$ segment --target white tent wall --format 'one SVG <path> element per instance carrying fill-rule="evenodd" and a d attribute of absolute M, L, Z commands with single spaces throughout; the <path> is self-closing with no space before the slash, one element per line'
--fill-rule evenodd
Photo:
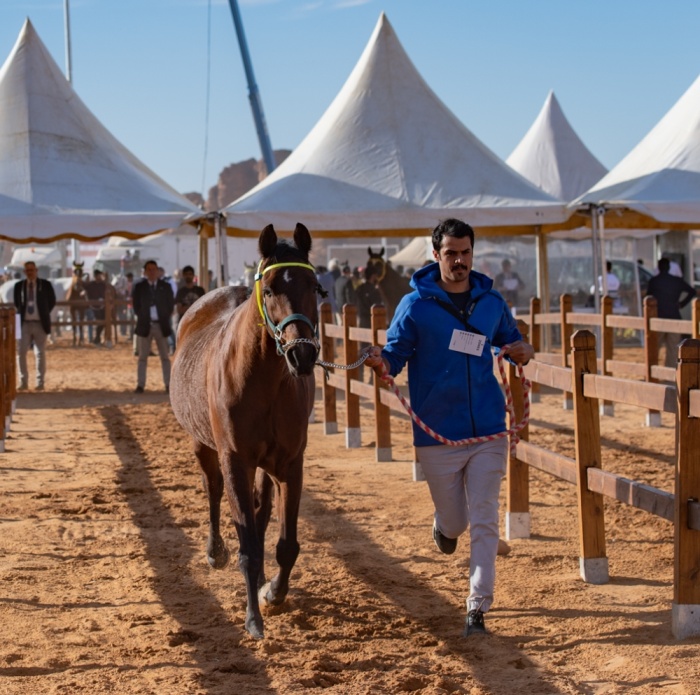
<path fill-rule="evenodd" d="M 142 238 L 136 242 L 119 237 L 112 237 L 97 258 L 97 263 L 108 261 L 112 273 L 117 272 L 119 260 L 127 250 L 137 251 L 141 262 L 140 267 L 148 260 L 155 260 L 170 276 L 176 270 L 188 265 L 193 266 L 198 274 L 199 250 L 199 239 L 193 227 L 192 232 L 178 234 L 171 232 L 162 233 Z M 229 271 L 229 282 L 234 284 L 242 278 L 245 270 L 244 265 L 256 263 L 258 258 L 257 239 L 246 238 L 226 237 Z M 215 246 L 215 239 L 211 238 L 207 240 L 209 268 L 214 272 Z"/>

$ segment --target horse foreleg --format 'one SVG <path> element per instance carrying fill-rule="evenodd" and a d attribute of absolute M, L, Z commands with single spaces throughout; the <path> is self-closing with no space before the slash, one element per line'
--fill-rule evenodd
<path fill-rule="evenodd" d="M 264 558 L 265 536 L 271 515 L 272 503 L 272 480 L 263 469 L 258 468 L 256 472 L 255 485 L 255 522 L 256 534 Z M 263 565 L 258 578 L 257 588 L 260 589 L 265 583 L 265 573 Z"/>
<path fill-rule="evenodd" d="M 195 442 L 195 454 L 202 470 L 203 485 L 209 501 L 209 536 L 207 546 L 207 560 L 212 568 L 219 569 L 226 567 L 230 558 L 230 554 L 220 533 L 220 509 L 224 488 L 223 477 L 219 465 L 217 452 L 199 442 Z"/>
<path fill-rule="evenodd" d="M 256 639 L 262 639 L 264 635 L 262 614 L 261 615 L 257 589 L 259 577 L 263 570 L 264 559 L 262 545 L 259 540 L 255 520 L 255 503 L 254 492 L 255 470 L 244 463 L 231 452 L 221 458 L 225 490 L 230 503 L 239 540 L 239 568 L 245 579 L 247 598 L 245 629 Z"/>
<path fill-rule="evenodd" d="M 276 549 L 276 559 L 279 566 L 279 570 L 275 577 L 260 589 L 259 596 L 261 601 L 274 605 L 280 605 L 284 600 L 288 592 L 290 575 L 299 553 L 300 547 L 297 538 L 298 517 L 302 486 L 302 460 L 292 469 L 289 479 L 285 482 L 279 484 L 277 491 L 277 500 L 280 529 L 279 538 Z"/>

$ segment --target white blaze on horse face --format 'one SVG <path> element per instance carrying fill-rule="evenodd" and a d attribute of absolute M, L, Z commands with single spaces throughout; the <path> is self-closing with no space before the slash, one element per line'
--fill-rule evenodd
<path fill-rule="evenodd" d="M 283 279 L 285 283 L 290 284 L 292 281 L 292 277 L 289 269 L 285 269 L 283 276 Z"/>

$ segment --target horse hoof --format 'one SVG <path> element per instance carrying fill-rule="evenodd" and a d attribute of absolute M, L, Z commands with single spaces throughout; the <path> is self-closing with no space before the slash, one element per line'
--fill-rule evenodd
<path fill-rule="evenodd" d="M 259 626 L 255 620 L 251 618 L 246 620 L 245 625 L 246 630 L 254 639 L 259 640 L 264 639 L 264 632 L 262 626 L 262 621 Z"/>
<path fill-rule="evenodd" d="M 229 564 L 230 556 L 228 549 L 224 546 L 222 551 L 216 554 L 216 556 L 208 553 L 207 556 L 207 560 L 210 565 L 213 569 L 223 569 Z"/>
<path fill-rule="evenodd" d="M 273 594 L 271 582 L 267 582 L 258 590 L 258 599 L 261 605 L 272 606 L 280 606 L 284 601 L 285 596 L 281 596 Z"/>

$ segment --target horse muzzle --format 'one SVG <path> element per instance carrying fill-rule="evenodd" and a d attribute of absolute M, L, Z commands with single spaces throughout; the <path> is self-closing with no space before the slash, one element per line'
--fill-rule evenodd
<path fill-rule="evenodd" d="M 312 373 L 319 354 L 319 346 L 318 341 L 305 338 L 299 338 L 290 341 L 282 346 L 285 359 L 292 375 L 296 377 L 307 376 Z"/>

